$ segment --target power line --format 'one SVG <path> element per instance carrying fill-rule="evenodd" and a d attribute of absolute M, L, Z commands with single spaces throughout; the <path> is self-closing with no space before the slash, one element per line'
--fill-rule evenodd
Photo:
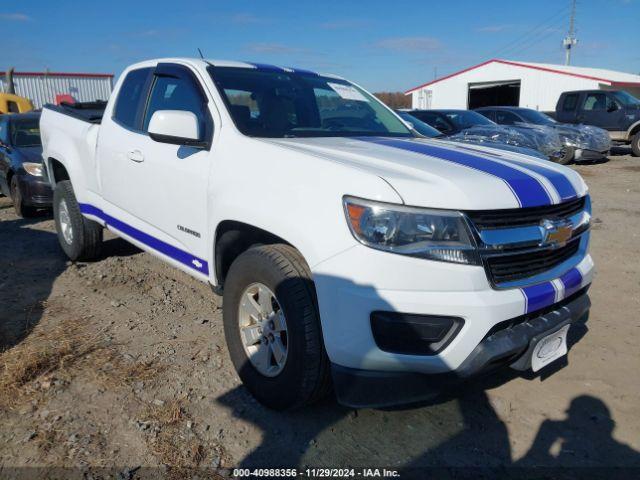
<path fill-rule="evenodd" d="M 523 34 L 494 53 L 493 58 L 496 58 L 506 52 L 511 51 L 520 44 L 530 41 L 545 30 L 548 26 L 549 22 L 553 22 L 555 24 L 560 16 L 564 17 L 568 11 L 568 6 L 566 5 L 545 20 Z"/>
<path fill-rule="evenodd" d="M 556 35 L 559 31 L 559 27 L 564 23 L 564 19 L 560 19 L 553 23 L 548 25 L 545 29 L 539 32 L 541 36 L 529 39 L 515 46 L 511 49 L 511 53 L 521 52 L 529 49 L 534 46 L 538 45 L 542 43 L 552 35 Z"/>

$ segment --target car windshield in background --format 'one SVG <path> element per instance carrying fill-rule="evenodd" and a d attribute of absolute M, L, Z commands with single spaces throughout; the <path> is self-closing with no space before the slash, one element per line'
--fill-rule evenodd
<path fill-rule="evenodd" d="M 621 103 L 626 106 L 636 105 L 640 106 L 640 99 L 637 98 L 625 91 L 616 91 L 612 93 L 616 99 Z"/>
<path fill-rule="evenodd" d="M 479 125 L 496 125 L 484 116 L 474 111 L 464 111 L 446 111 L 442 113 L 459 129 L 464 129 Z"/>
<path fill-rule="evenodd" d="M 402 119 L 411 124 L 414 130 L 415 130 L 422 135 L 428 137 L 435 138 L 444 136 L 441 132 L 424 122 L 412 115 L 403 111 L 399 111 L 395 113 L 397 113 Z"/>
<path fill-rule="evenodd" d="M 237 127 L 243 134 L 255 137 L 280 138 L 303 137 L 332 137 L 379 136 L 412 137 L 412 133 L 397 117 L 375 98 L 363 90 L 344 80 L 320 76 L 310 72 L 228 67 L 210 67 L 209 71 L 224 100 Z"/>
<path fill-rule="evenodd" d="M 24 147 L 41 146 L 41 142 L 39 125 L 39 121 L 37 118 L 30 120 L 13 121 L 11 127 L 11 142 L 14 147 Z"/>
<path fill-rule="evenodd" d="M 557 123 L 554 119 L 543 113 L 535 110 L 530 110 L 519 110 L 518 113 L 522 117 L 528 122 L 539 125 L 551 125 Z"/>

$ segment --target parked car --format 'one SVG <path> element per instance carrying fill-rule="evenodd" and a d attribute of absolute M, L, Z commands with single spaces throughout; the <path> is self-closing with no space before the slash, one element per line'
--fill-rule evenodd
<path fill-rule="evenodd" d="M 624 144 L 631 144 L 633 155 L 640 156 L 640 100 L 625 91 L 580 90 L 561 93 L 556 106 L 556 118 L 559 122 L 575 124 L 584 124 L 596 126 L 607 130 L 612 141 Z"/>
<path fill-rule="evenodd" d="M 597 160 L 606 157 L 610 152 L 611 144 L 608 133 L 601 128 L 585 125 L 571 125 L 559 123 L 544 113 L 531 109 L 519 107 L 484 107 L 474 110 L 501 125 L 526 127 L 531 125 L 553 129 L 559 135 L 563 145 L 562 157 L 557 159 L 557 163 L 567 164 L 573 161 Z"/>
<path fill-rule="evenodd" d="M 557 133 L 541 127 L 503 126 L 498 125 L 484 116 L 474 111 L 448 109 L 450 110 L 413 110 L 409 113 L 444 133 L 451 140 L 471 143 L 494 144 L 504 144 L 519 147 L 523 147 L 539 151 L 548 159 L 556 162 L 562 156 L 562 144 Z"/>
<path fill-rule="evenodd" d="M 0 189 L 4 195 L 11 197 L 17 216 L 26 217 L 34 215 L 38 209 L 51 207 L 52 197 L 52 191 L 47 179 L 43 174 L 42 149 L 39 127 L 40 113 L 32 113 L 4 115 L 0 116 Z"/>
<path fill-rule="evenodd" d="M 415 402 L 460 381 L 500 366 L 536 371 L 566 354 L 566 331 L 586 319 L 593 263 L 588 251 L 590 208 L 587 186 L 576 171 L 521 155 L 484 153 L 482 148 L 418 137 L 388 108 L 367 91 L 339 77 L 266 65 L 184 59 L 142 61 L 125 69 L 102 115 L 80 106 L 46 106 L 40 119 L 46 169 L 54 189 L 54 218 L 61 248 L 72 261 L 94 259 L 100 249 L 104 227 L 223 293 L 224 331 L 232 363 L 249 391 L 263 404 L 280 410 L 313 403 L 333 387 L 341 403 L 354 406 L 381 405 Z"/>
<path fill-rule="evenodd" d="M 457 136 L 448 137 L 426 123 L 413 116 L 405 110 L 397 110 L 396 112 L 407 124 L 421 135 L 430 138 L 437 138 L 442 140 L 459 141 Z M 473 143 L 490 147 L 495 149 L 504 150 L 525 155 L 527 155 L 547 160 L 546 156 L 540 152 L 531 148 L 523 147 L 496 142 L 488 142 L 484 139 L 474 142 L 470 136 L 465 136 L 461 143 Z"/>

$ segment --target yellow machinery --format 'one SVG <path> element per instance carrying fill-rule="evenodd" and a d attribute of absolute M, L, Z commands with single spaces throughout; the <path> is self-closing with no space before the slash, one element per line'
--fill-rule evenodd
<path fill-rule="evenodd" d="M 0 93 L 0 114 L 13 113 L 21 113 L 28 112 L 33 110 L 33 106 L 32 102 L 28 99 L 14 94 L 6 93 Z"/>

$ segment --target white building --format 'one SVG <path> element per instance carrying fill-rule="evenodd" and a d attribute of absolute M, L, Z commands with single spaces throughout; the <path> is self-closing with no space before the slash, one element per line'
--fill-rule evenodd
<path fill-rule="evenodd" d="M 113 74 L 77 73 L 31 72 L 13 72 L 13 80 L 16 94 L 31 100 L 35 108 L 40 109 L 45 103 L 57 103 L 56 99 L 62 96 L 69 96 L 77 101 L 82 102 L 101 100 L 108 100 L 113 84 Z M 7 92 L 5 72 L 0 72 L 0 92 Z"/>
<path fill-rule="evenodd" d="M 531 108 L 543 111 L 554 111 L 559 95 L 564 91 L 588 89 L 622 89 L 640 98 L 640 75 L 626 73 L 602 69 L 492 59 L 480 64 L 410 89 L 404 94 L 412 96 L 412 107 L 418 109 L 455 108 L 464 109 L 485 106 L 518 106 Z"/>

